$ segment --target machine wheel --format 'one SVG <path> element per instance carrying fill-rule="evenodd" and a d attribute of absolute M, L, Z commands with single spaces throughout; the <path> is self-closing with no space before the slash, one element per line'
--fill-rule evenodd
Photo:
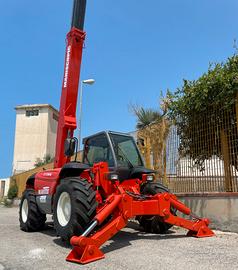
<path fill-rule="evenodd" d="M 162 219 L 158 216 L 140 216 L 136 218 L 139 222 L 140 226 L 142 226 L 146 232 L 158 234 L 161 233 L 166 233 L 172 226 L 173 225 L 163 222 Z M 142 194 L 153 195 L 160 193 L 162 193 L 169 192 L 168 188 L 159 183 L 148 183 L 142 188 L 141 192 Z M 173 214 L 177 214 L 175 209 L 171 209 L 172 210 Z"/>
<path fill-rule="evenodd" d="M 65 178 L 57 188 L 54 203 L 54 212 L 53 216 L 54 220 L 54 226 L 58 235 L 65 241 L 69 242 L 70 238 L 74 235 L 77 236 L 81 235 L 88 226 L 96 214 L 97 203 L 96 200 L 96 193 L 93 189 L 91 184 L 85 179 L 78 177 L 69 177 Z"/>
<path fill-rule="evenodd" d="M 29 189 L 25 190 L 22 196 L 20 204 L 19 216 L 20 226 L 21 230 L 28 232 L 38 231 L 44 228 L 46 219 L 46 215 L 41 213 L 37 205 L 36 200 L 33 189 Z"/>

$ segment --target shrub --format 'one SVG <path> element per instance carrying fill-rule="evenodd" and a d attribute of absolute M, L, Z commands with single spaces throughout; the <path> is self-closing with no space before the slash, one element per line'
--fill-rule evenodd
<path fill-rule="evenodd" d="M 237 157 L 238 149 L 238 135 L 235 105 L 237 101 L 238 91 L 238 56 L 236 53 L 224 63 L 219 63 L 211 65 L 206 73 L 196 80 L 193 81 L 185 80 L 182 86 L 175 93 L 169 108 L 169 113 L 171 117 L 175 121 L 180 139 L 180 153 L 184 156 L 189 155 L 202 170 L 205 160 L 216 156 L 223 159 L 223 153 L 221 143 L 222 134 L 226 134 L 228 142 L 227 144 L 228 150 L 231 154 L 229 162 L 237 171 L 238 167 L 238 161 Z"/>
<path fill-rule="evenodd" d="M 15 183 L 11 185 L 8 191 L 8 196 L 7 194 L 8 199 L 12 200 L 13 199 L 17 196 L 18 192 L 18 188 L 15 182 L 13 182 Z"/>
<path fill-rule="evenodd" d="M 5 198 L 4 201 L 4 205 L 7 207 L 11 207 L 13 202 L 13 201 L 7 198 Z"/>

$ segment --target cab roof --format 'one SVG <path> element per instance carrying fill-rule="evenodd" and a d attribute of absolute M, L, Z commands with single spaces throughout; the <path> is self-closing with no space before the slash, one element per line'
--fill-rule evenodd
<path fill-rule="evenodd" d="M 112 134 L 124 136 L 131 137 L 133 138 L 133 136 L 129 135 L 131 134 L 126 133 L 111 131 L 102 131 L 100 132 L 99 132 L 90 136 L 83 138 L 83 144 L 89 139 L 103 134 L 107 135 Z"/>

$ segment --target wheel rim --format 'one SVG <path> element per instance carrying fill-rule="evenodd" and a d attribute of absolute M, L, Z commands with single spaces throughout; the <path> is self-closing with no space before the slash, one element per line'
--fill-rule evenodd
<path fill-rule="evenodd" d="M 65 226 L 67 225 L 70 219 L 71 215 L 71 202 L 69 194 L 67 192 L 63 192 L 60 196 L 57 205 L 57 218 L 60 225 L 64 227 Z"/>
<path fill-rule="evenodd" d="M 25 224 L 26 223 L 28 215 L 28 203 L 27 199 L 24 199 L 23 204 L 22 202 L 21 214 L 22 220 Z"/>

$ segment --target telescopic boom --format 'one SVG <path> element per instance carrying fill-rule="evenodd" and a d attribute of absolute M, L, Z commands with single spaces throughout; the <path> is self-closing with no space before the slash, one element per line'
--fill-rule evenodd
<path fill-rule="evenodd" d="M 67 43 L 65 56 L 64 77 L 63 76 L 62 91 L 60 105 L 59 119 L 57 133 L 55 157 L 54 168 L 60 168 L 66 163 L 70 161 L 70 157 L 65 155 L 64 146 L 65 142 L 69 142 L 73 137 L 74 131 L 77 127 L 76 122 L 76 112 L 80 74 L 82 55 L 83 46 L 86 34 L 83 30 L 86 7 L 86 0 L 74 0 L 73 14 L 72 17 L 71 29 L 67 36 Z"/>
<path fill-rule="evenodd" d="M 84 25 L 85 14 L 86 8 L 86 0 L 75 0 L 74 3 L 72 18 L 71 28 L 75 27 L 76 28 L 83 31 Z"/>

